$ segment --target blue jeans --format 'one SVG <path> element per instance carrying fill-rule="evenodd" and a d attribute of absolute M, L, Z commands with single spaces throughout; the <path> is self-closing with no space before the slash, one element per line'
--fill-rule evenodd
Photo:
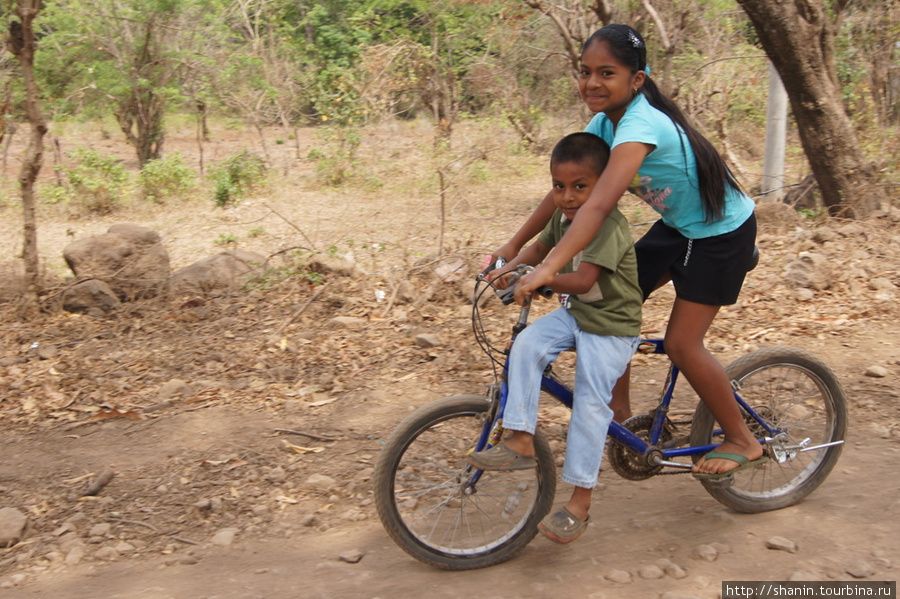
<path fill-rule="evenodd" d="M 504 428 L 533 434 L 536 430 L 541 378 L 546 366 L 557 358 L 560 352 L 575 347 L 577 351 L 573 409 L 568 430 L 566 454 L 562 477 L 563 482 L 590 489 L 596 485 L 608 428 L 613 418 L 613 413 L 609 406 L 613 386 L 625 370 L 637 348 L 639 337 L 594 335 L 580 330 L 574 319 L 565 308 L 560 308 L 535 321 L 518 336 L 511 351 L 509 369 L 509 393 L 503 421 Z"/>

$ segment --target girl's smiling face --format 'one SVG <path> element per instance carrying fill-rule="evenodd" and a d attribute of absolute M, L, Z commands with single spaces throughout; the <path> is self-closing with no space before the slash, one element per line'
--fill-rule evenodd
<path fill-rule="evenodd" d="M 583 51 L 579 80 L 579 89 L 583 100 L 590 110 L 595 113 L 603 112 L 616 125 L 621 118 L 627 107 L 644 81 L 645 75 L 643 71 L 632 72 L 631 68 L 618 61 L 608 49 L 606 41 L 594 41 Z"/>
<path fill-rule="evenodd" d="M 589 159 L 581 162 L 566 161 L 551 164 L 550 168 L 553 186 L 553 196 L 556 207 L 564 214 L 569 221 L 573 220 L 578 210 L 587 200 L 600 175 L 595 170 Z"/>

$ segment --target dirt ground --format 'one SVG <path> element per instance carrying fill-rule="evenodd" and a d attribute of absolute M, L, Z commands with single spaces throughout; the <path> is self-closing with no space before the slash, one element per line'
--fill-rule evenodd
<path fill-rule="evenodd" d="M 238 238 L 238 246 L 271 256 L 276 270 L 256 285 L 202 296 L 171 296 L 126 305 L 105 317 L 49 312 L 27 322 L 18 319 L 16 301 L 0 303 L 0 508 L 15 508 L 29 518 L 27 535 L 15 545 L 0 549 L 0 597 L 84 599 L 497 597 L 716 598 L 723 580 L 897 580 L 900 528 L 892 515 L 900 508 L 900 219 L 890 210 L 864 223 L 779 220 L 762 224 L 759 244 L 763 259 L 745 285 L 740 304 L 722 310 L 708 343 L 725 364 L 756 347 L 791 345 L 813 351 L 834 369 L 846 390 L 850 410 L 850 432 L 840 462 L 819 490 L 795 507 L 751 516 L 724 509 L 687 475 L 628 482 L 607 471 L 592 512 L 593 524 L 578 542 L 562 548 L 538 537 L 512 561 L 481 571 L 442 573 L 411 559 L 381 529 L 372 500 L 371 477 L 381 444 L 396 424 L 413 409 L 447 395 L 480 393 L 490 380 L 488 363 L 472 340 L 467 295 L 481 256 L 505 240 L 546 188 L 544 158 L 507 151 L 512 141 L 476 128 L 461 131 L 460 156 L 478 147 L 483 156 L 450 168 L 443 229 L 429 131 L 424 123 L 387 124 L 367 134 L 360 158 L 363 179 L 334 189 L 318 183 L 312 162 L 297 158 L 291 144 L 267 144 L 277 169 L 266 191 L 228 210 L 213 210 L 211 199 L 132 207 L 107 217 L 73 215 L 58 206 L 41 210 L 40 249 L 47 269 L 57 279 L 67 276 L 60 256 L 68 241 L 104 232 L 112 223 L 134 222 L 160 232 L 175 269 L 225 249 L 216 244 L 224 235 Z M 325 275 L 326 286 L 279 276 L 288 270 L 286 248 L 303 248 L 351 258 L 359 269 L 352 276 Z M 658 358 L 636 357 L 632 400 L 637 411 L 649 409 L 664 378 Z M 0 255 L 10 259 L 21 251 L 21 219 L 15 204 L 0 207 Z M 672 290 L 662 289 L 645 307 L 645 334 L 659 336 L 664 328 Z M 253 145 L 255 140 L 222 130 L 205 150 L 207 162 Z M 813 286 L 790 284 L 791 265 L 809 253 L 821 258 L 822 277 Z M 513 313 L 494 302 L 485 311 L 499 339 L 512 323 Z M 127 147 L 99 137 L 89 143 L 127 159 Z M 690 415 L 696 399 L 683 389 L 672 405 Z M 103 472 L 115 473 L 95 497 L 83 490 Z M 169 146 L 196 160 L 189 134 Z M 638 206 L 628 203 L 626 213 L 637 226 L 650 216 Z M 323 143 L 306 131 L 298 155 Z M 793 545 L 787 550 L 766 545 L 779 536 Z M 420 344 L 419 334 L 437 335 L 437 345 Z M 76 143 L 61 135 L 64 150 Z M 559 502 L 570 490 L 560 484 Z"/>

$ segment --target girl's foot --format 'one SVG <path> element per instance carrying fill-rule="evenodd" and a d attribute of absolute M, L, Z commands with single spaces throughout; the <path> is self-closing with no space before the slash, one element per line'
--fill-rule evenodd
<path fill-rule="evenodd" d="M 722 444 L 714 451 L 694 466 L 693 473 L 698 474 L 714 475 L 719 474 L 725 474 L 759 460 L 763 455 L 763 447 L 754 439 L 752 444 L 742 444 L 727 442 Z M 735 454 L 746 459 L 746 463 L 738 458 L 732 459 L 721 454 Z"/>

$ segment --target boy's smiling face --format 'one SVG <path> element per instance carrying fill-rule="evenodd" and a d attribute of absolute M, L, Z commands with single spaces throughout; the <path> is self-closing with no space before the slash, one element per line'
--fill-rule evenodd
<path fill-rule="evenodd" d="M 566 162 L 552 163 L 550 168 L 553 186 L 553 196 L 556 207 L 564 214 L 569 221 L 573 220 L 578 210 L 587 200 L 600 175 L 596 173 L 590 161 L 581 162 Z"/>

